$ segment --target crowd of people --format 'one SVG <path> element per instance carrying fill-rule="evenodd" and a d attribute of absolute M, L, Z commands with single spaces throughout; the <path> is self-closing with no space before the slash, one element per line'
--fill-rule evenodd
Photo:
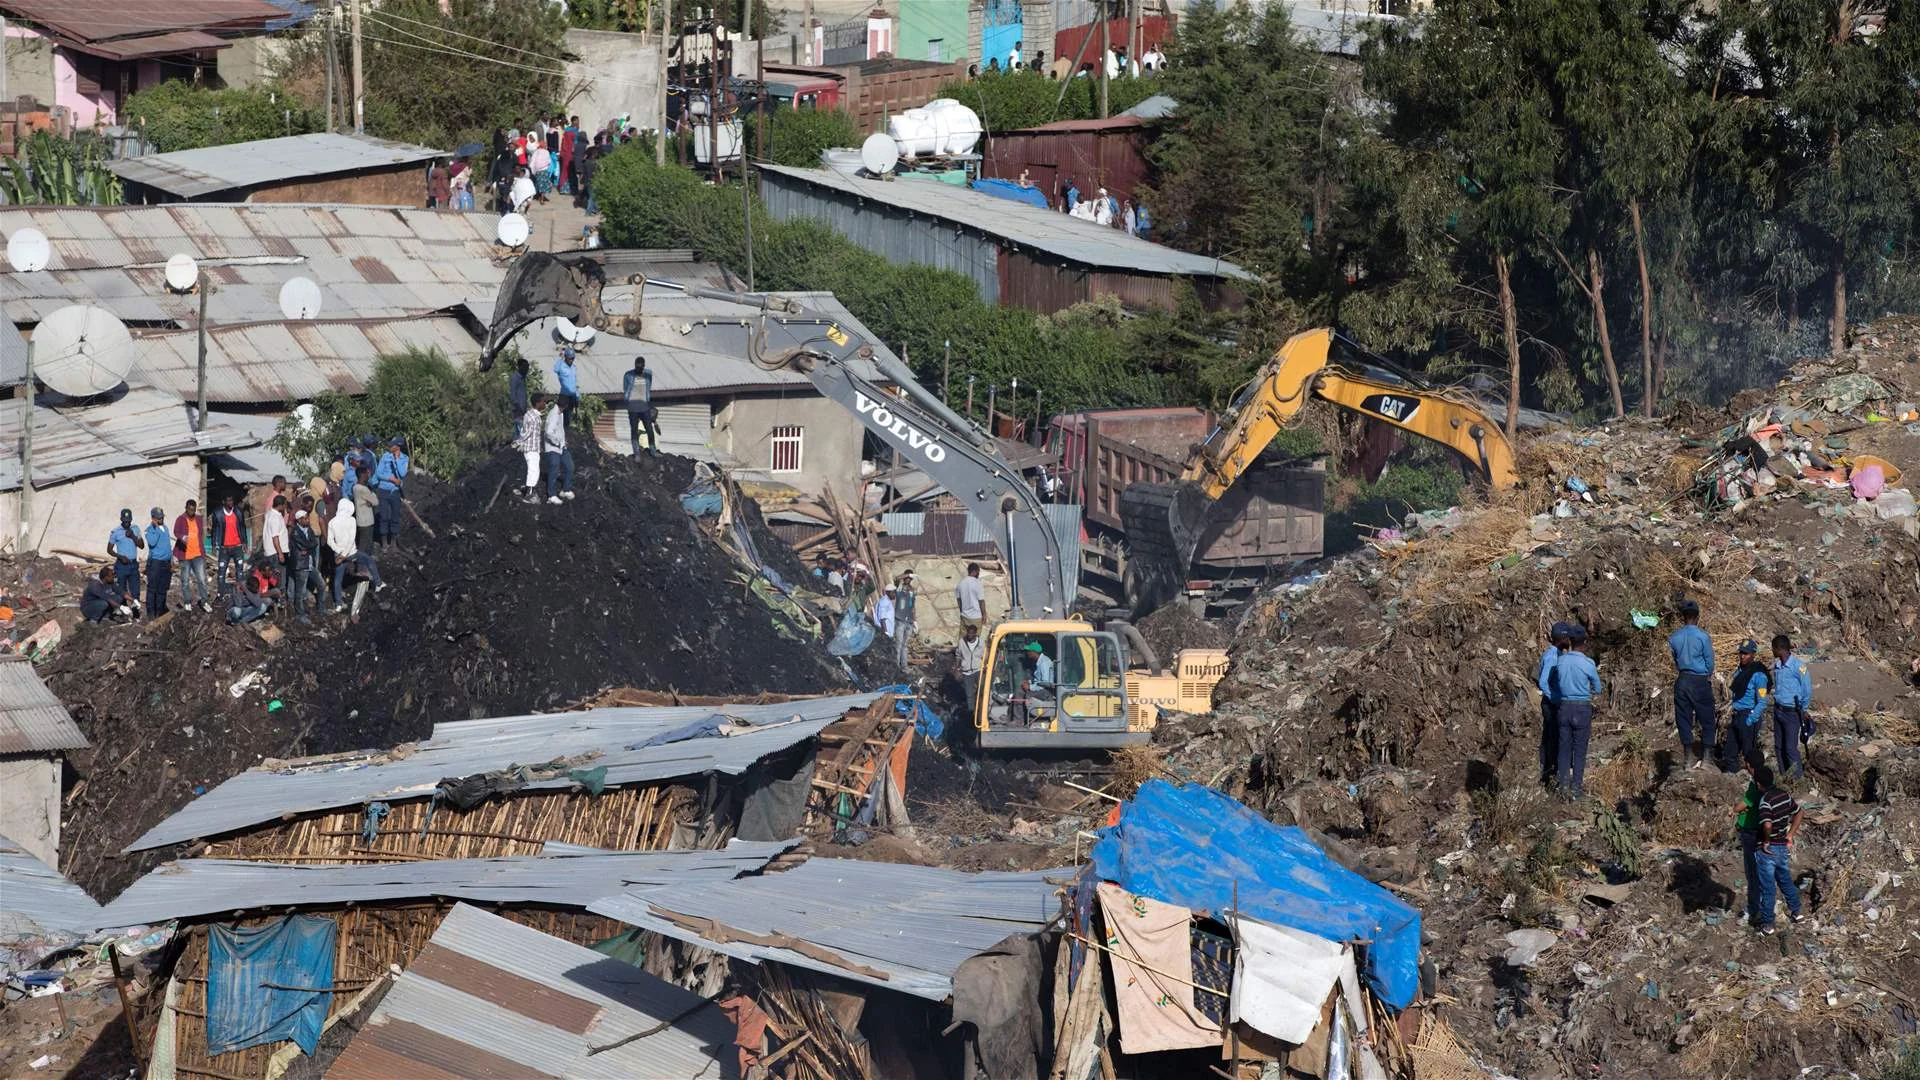
<path fill-rule="evenodd" d="M 1759 660 L 1759 642 L 1749 639 L 1738 646 L 1736 667 L 1727 680 L 1727 723 L 1721 726 L 1714 674 L 1715 654 L 1710 635 L 1700 624 L 1699 602 L 1688 599 L 1676 606 L 1682 625 L 1667 638 L 1675 673 L 1672 695 L 1675 725 L 1681 752 L 1677 767 L 1690 773 L 1714 761 L 1725 772 L 1746 771 L 1749 781 L 1737 819 L 1747 877 L 1749 922 L 1763 933 L 1773 933 L 1776 885 L 1794 921 L 1802 919 L 1801 899 L 1791 875 L 1791 846 L 1799 825 L 1800 807 L 1780 782 L 1804 777 L 1804 750 L 1816 731 L 1810 712 L 1812 681 L 1788 634 L 1776 634 L 1770 641 L 1771 662 Z M 1549 641 L 1534 675 L 1541 695 L 1540 773 L 1543 784 L 1567 798 L 1582 798 L 1593 715 L 1605 689 L 1596 664 L 1587 653 L 1588 631 L 1580 623 L 1558 622 L 1549 629 Z M 1766 737 L 1769 727 L 1776 766 L 1766 765 Z"/>
<path fill-rule="evenodd" d="M 85 588 L 80 606 L 87 621 L 154 619 L 171 611 L 224 612 L 228 623 L 251 624 L 279 607 L 305 626 L 330 598 L 332 614 L 348 612 L 347 577 L 362 579 L 376 592 L 384 590 L 376 553 L 397 540 L 403 528 L 405 485 L 412 468 L 404 437 L 394 436 L 383 450 L 371 435 L 352 439 L 323 475 L 313 477 L 304 488 L 290 489 L 285 475 L 273 476 L 256 529 L 246 503 L 228 492 L 210 512 L 203 512 L 197 499 L 189 499 L 170 524 L 162 507 L 151 508 L 145 528 L 136 526 L 132 509 L 123 509 L 106 542 L 109 562 Z M 174 607 L 170 595 L 177 575 L 179 608 Z"/>
<path fill-rule="evenodd" d="M 1093 77 L 1100 71 L 1101 63 L 1099 57 L 1081 59 L 1077 69 L 1073 60 L 1058 56 L 1049 64 L 1044 50 L 1035 50 L 1030 57 L 1025 53 L 1024 42 L 1016 42 L 1003 61 L 999 56 L 989 57 L 984 64 L 969 64 L 968 78 L 1008 72 L 1030 70 L 1056 80 Z M 1164 70 L 1169 62 L 1156 41 L 1150 44 L 1137 59 L 1129 59 L 1125 45 L 1109 45 L 1105 51 L 1104 70 L 1107 78 L 1136 77 Z"/>
<path fill-rule="evenodd" d="M 641 137 L 638 129 L 620 117 L 596 132 L 581 129 L 579 116 L 556 116 L 533 123 L 526 128 L 495 129 L 488 184 L 493 194 L 493 207 L 498 213 L 525 212 L 531 203 L 546 204 L 554 194 L 572 197 L 574 205 L 593 215 L 599 212 L 593 193 L 593 181 L 600 159 L 620 145 Z"/>

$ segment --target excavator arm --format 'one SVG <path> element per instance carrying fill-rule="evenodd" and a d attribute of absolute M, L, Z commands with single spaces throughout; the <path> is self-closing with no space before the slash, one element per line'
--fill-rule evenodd
<path fill-rule="evenodd" d="M 732 292 L 650 278 L 623 269 L 623 263 L 638 261 L 639 253 L 597 250 L 554 255 L 531 251 L 516 262 L 503 283 L 480 363 L 483 371 L 520 329 L 544 317 L 565 316 L 607 330 L 615 321 L 601 308 L 601 294 L 608 284 L 651 285 L 758 309 L 755 315 L 740 319 L 699 321 L 709 328 L 738 329 L 740 351 L 766 370 L 790 370 L 805 375 L 822 395 L 842 406 L 874 434 L 954 496 L 996 541 L 1008 569 L 1014 618 L 1061 619 L 1069 613 L 1073 593 L 1051 522 L 1030 485 L 1000 455 L 986 435 L 921 387 L 904 366 L 877 352 L 859 333 L 779 297 Z M 852 362 L 868 361 L 905 393 L 896 394 L 859 374 Z"/>
<path fill-rule="evenodd" d="M 1474 405 L 1437 389 L 1375 378 L 1330 363 L 1332 332 L 1317 328 L 1291 337 L 1237 401 L 1228 421 L 1196 449 L 1177 484 L 1136 484 L 1122 494 L 1122 515 L 1129 541 L 1128 588 L 1137 612 L 1159 606 L 1177 591 L 1197 550 L 1209 507 L 1250 469 L 1281 429 L 1315 398 L 1453 448 L 1492 488 L 1507 488 L 1516 482 L 1513 452 L 1500 427 Z"/>

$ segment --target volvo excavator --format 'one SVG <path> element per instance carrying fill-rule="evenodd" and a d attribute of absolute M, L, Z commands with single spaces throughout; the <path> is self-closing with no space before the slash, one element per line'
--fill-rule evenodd
<path fill-rule="evenodd" d="M 1007 568 L 1011 597 L 1009 617 L 989 630 L 980 690 L 971 709 L 976 738 L 983 749 L 1111 748 L 1147 742 L 1161 705 L 1199 712 L 1210 709 L 1210 686 L 1225 673 L 1225 653 L 1190 649 L 1177 658 L 1178 673 L 1165 674 L 1137 629 L 1120 619 L 1100 630 L 1070 614 L 1076 583 L 1067 580 L 1057 537 L 1032 486 L 1005 460 L 987 435 L 925 390 L 899 362 L 872 347 L 857 331 L 779 296 L 740 293 L 646 277 L 640 270 L 651 253 L 598 249 L 554 254 L 532 251 L 517 258 L 503 282 L 479 365 L 482 371 L 523 328 L 541 319 L 560 317 L 604 331 L 639 334 L 637 315 L 614 317 L 602 305 L 603 290 L 616 283 L 636 287 L 636 312 L 649 286 L 744 306 L 750 313 L 737 318 L 693 320 L 706 328 L 739 331 L 729 346 L 765 369 L 796 371 L 959 501 L 993 538 Z M 900 393 L 878 384 L 866 374 L 869 364 Z"/>
<path fill-rule="evenodd" d="M 1356 370 L 1329 359 L 1335 334 L 1326 328 L 1293 335 L 1258 374 L 1205 443 L 1195 447 L 1179 480 L 1168 484 L 1134 484 L 1121 494 L 1121 513 L 1127 539 L 1126 588 L 1136 617 L 1163 605 L 1185 585 L 1209 508 L 1251 468 L 1280 430 L 1314 398 L 1449 446 L 1492 488 L 1507 488 L 1516 482 L 1513 452 L 1499 424 L 1462 396 L 1377 367 Z"/>

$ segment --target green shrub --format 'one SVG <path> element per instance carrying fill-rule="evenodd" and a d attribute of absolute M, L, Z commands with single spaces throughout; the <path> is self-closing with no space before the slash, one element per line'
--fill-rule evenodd
<path fill-rule="evenodd" d="M 355 436 L 370 435 L 383 440 L 398 434 L 408 438 L 413 462 L 431 474 L 450 479 L 507 444 L 514 422 L 508 401 L 507 380 L 516 356 L 509 355 L 484 374 L 470 365 L 457 367 L 437 350 L 413 350 L 380 359 L 362 397 L 330 392 L 314 400 L 314 424 L 304 428 L 293 415 L 282 421 L 269 445 L 307 475 L 319 474 Z"/>
<path fill-rule="evenodd" d="M 767 118 L 768 134 L 766 148 L 757 147 L 758 125 L 756 118 L 749 116 L 744 118 L 751 155 L 756 159 L 794 167 L 814 167 L 820 164 L 822 151 L 829 148 L 859 146 L 861 138 L 851 116 L 839 110 L 821 109 L 798 109 L 782 107 L 770 111 Z"/>
<path fill-rule="evenodd" d="M 124 110 L 160 153 L 315 132 L 324 128 L 324 116 L 290 95 L 270 87 L 212 89 L 183 80 L 170 80 L 132 94 Z"/>

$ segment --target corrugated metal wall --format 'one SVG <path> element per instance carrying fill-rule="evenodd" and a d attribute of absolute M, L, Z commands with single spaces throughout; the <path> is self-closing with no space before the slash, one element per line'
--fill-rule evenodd
<path fill-rule="evenodd" d="M 769 212 L 777 220 L 811 219 L 821 221 L 862 247 L 897 265 L 920 264 L 955 271 L 974 281 L 983 300 L 993 304 L 1000 301 L 999 249 L 993 243 L 974 235 L 959 232 L 937 220 L 914 216 L 884 205 L 843 196 L 808 183 L 794 181 L 771 171 L 763 171 L 761 193 Z"/>
<path fill-rule="evenodd" d="M 1146 181 L 1147 165 L 1144 155 L 1145 129 L 1131 125 L 1102 130 L 1044 130 L 998 134 L 991 137 L 982 165 L 982 173 L 988 177 L 1016 180 L 1026 171 L 1031 183 L 1042 190 L 1056 209 L 1063 203 L 1065 178 L 1071 178 L 1083 194 L 1090 194 L 1104 185 L 1116 199 L 1133 199 Z"/>

